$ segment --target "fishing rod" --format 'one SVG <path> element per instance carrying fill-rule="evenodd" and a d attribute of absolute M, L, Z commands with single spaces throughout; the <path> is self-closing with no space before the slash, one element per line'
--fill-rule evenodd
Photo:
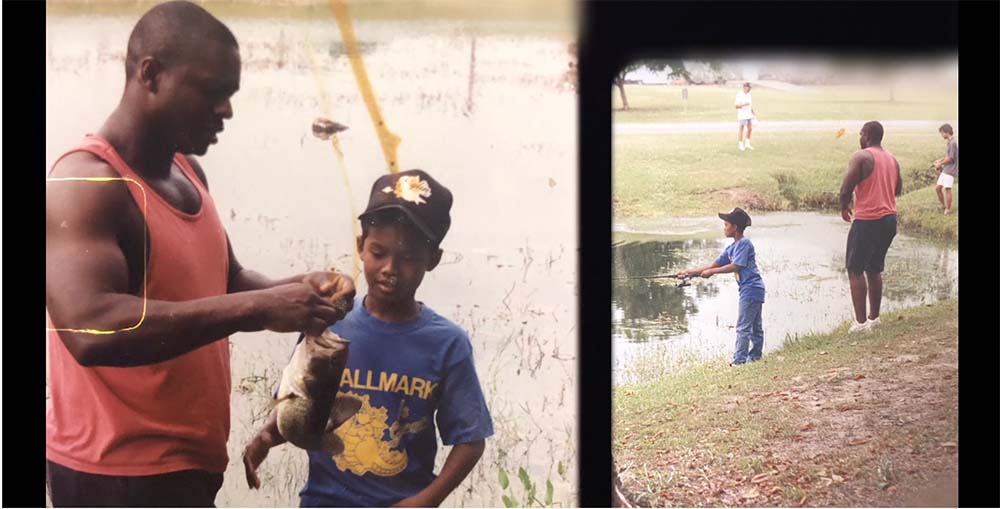
<path fill-rule="evenodd" d="M 665 279 L 679 279 L 678 287 L 690 286 L 690 279 L 695 276 L 686 276 L 682 277 L 676 274 L 666 274 L 664 275 L 642 276 L 637 276 L 616 278 L 612 279 L 617 281 L 624 280 L 642 280 Z"/>
<path fill-rule="evenodd" d="M 650 279 L 661 279 L 665 278 L 680 279 L 688 279 L 686 278 L 681 278 L 676 274 L 666 274 L 664 275 L 642 276 L 637 276 L 625 277 L 613 278 L 616 280 L 627 280 Z"/>

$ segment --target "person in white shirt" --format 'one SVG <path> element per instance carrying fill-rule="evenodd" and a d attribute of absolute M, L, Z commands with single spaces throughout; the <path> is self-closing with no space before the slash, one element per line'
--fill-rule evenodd
<path fill-rule="evenodd" d="M 751 87 L 750 82 L 743 83 L 742 91 L 738 91 L 735 98 L 735 104 L 739 125 L 739 149 L 743 151 L 748 148 L 753 150 L 750 140 L 752 131 L 752 122 L 755 117 L 755 114 L 752 108 Z M 746 129 L 746 137 L 744 142 L 744 126 Z"/>

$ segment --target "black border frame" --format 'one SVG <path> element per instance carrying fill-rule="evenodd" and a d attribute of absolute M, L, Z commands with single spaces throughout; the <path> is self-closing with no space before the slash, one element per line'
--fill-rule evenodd
<path fill-rule="evenodd" d="M 962 137 L 967 165 L 985 168 L 975 176 L 989 179 L 990 185 L 965 186 L 964 242 L 960 251 L 960 293 L 964 296 L 959 323 L 967 340 L 960 348 L 960 457 L 959 505 L 993 507 L 1000 505 L 997 462 L 1000 451 L 998 436 L 997 321 L 980 329 L 983 317 L 997 317 L 997 226 L 997 154 L 995 137 L 997 114 L 997 21 L 998 3 L 914 2 L 743 2 L 721 1 L 652 3 L 585 1 L 580 50 L 580 289 L 580 506 L 610 507 L 612 489 L 607 475 L 611 460 L 612 401 L 610 320 L 611 280 L 611 220 L 610 193 L 612 184 L 611 113 L 612 77 L 630 60 L 713 54 L 833 54 L 838 56 L 903 58 L 953 54 L 959 49 L 960 73 L 960 111 L 966 128 Z M 978 233 L 983 222 L 990 226 L 987 232 Z M 987 312 L 978 309 L 983 303 L 993 306 Z"/>
<path fill-rule="evenodd" d="M 965 232 L 960 255 L 961 327 L 965 341 L 960 348 L 960 506 L 999 507 L 997 458 L 1000 454 L 998 371 L 998 237 L 998 156 L 996 146 L 998 62 L 997 33 L 1000 5 L 996 2 L 838 3 L 728 2 L 617 3 L 588 1 L 581 4 L 579 148 L 580 168 L 579 332 L 579 506 L 610 507 L 611 357 L 610 333 L 611 223 L 611 76 L 626 61 L 646 55 L 686 55 L 699 51 L 727 51 L 736 46 L 750 50 L 830 50 L 850 54 L 881 52 L 908 54 L 960 47 L 960 111 L 967 127 L 962 134 L 967 161 L 976 161 L 972 174 L 984 184 L 964 188 L 966 213 L 960 230 Z M 36 282 L 44 273 L 44 187 L 40 175 L 44 161 L 44 78 L 45 2 L 4 2 L 8 12 L 7 91 L 8 126 L 6 230 L 19 244 L 7 252 L 7 265 L 9 278 L 6 388 L 3 393 L 9 412 L 3 437 L 7 438 L 6 507 L 44 507 L 41 485 L 44 474 L 44 402 L 32 386 L 43 374 L 44 345 L 37 325 L 43 317 L 44 288 Z M 745 22 L 754 27 L 748 34 L 741 27 Z"/>

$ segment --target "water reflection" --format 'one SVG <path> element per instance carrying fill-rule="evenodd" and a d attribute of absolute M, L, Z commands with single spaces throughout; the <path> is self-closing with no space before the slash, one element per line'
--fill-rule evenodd
<path fill-rule="evenodd" d="M 718 294 L 718 288 L 711 282 L 680 287 L 676 279 L 655 277 L 673 273 L 691 266 L 689 252 L 713 249 L 722 242 L 700 240 L 674 242 L 639 241 L 622 243 L 613 248 L 614 269 L 613 304 L 620 309 L 621 330 L 625 337 L 634 342 L 643 342 L 688 332 L 687 315 L 698 312 L 697 300 Z"/>
<path fill-rule="evenodd" d="M 723 238 L 716 218 L 652 221 L 618 227 L 613 252 L 613 278 L 612 319 L 616 382 L 623 383 L 669 372 L 682 360 L 700 360 L 732 354 L 738 310 L 738 288 L 734 276 L 725 273 L 706 280 L 695 278 L 689 287 L 679 288 L 675 279 L 652 277 L 711 263 L 731 240 Z M 764 307 L 765 353 L 778 349 L 787 338 L 815 332 L 828 332 L 852 315 L 845 265 L 845 244 L 849 226 L 837 217 L 813 213 L 755 214 L 753 227 L 748 232 L 757 252 L 757 262 L 768 291 Z M 886 259 L 882 307 L 886 312 L 957 296 L 958 257 L 956 249 L 900 235 L 896 237 Z M 683 238 L 677 231 L 685 229 L 697 233 L 720 231 L 714 239 Z"/>

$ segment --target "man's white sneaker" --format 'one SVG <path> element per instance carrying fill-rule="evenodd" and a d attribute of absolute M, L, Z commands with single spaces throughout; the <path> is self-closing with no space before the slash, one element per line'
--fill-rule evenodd
<path fill-rule="evenodd" d="M 858 332 L 865 333 L 869 332 L 871 329 L 868 320 L 864 323 L 859 323 L 852 320 L 852 323 L 848 331 L 849 334 L 858 333 Z"/>
<path fill-rule="evenodd" d="M 751 145 L 750 140 L 746 140 L 745 143 L 745 148 L 748 149 L 752 150 L 755 148 Z"/>
<path fill-rule="evenodd" d="M 740 151 L 744 151 L 745 149 L 744 143 L 745 142 L 741 141 L 739 143 L 739 149 Z"/>
<path fill-rule="evenodd" d="M 876 317 L 875 319 L 869 319 L 866 323 L 866 324 L 870 330 L 880 325 L 880 317 Z"/>

